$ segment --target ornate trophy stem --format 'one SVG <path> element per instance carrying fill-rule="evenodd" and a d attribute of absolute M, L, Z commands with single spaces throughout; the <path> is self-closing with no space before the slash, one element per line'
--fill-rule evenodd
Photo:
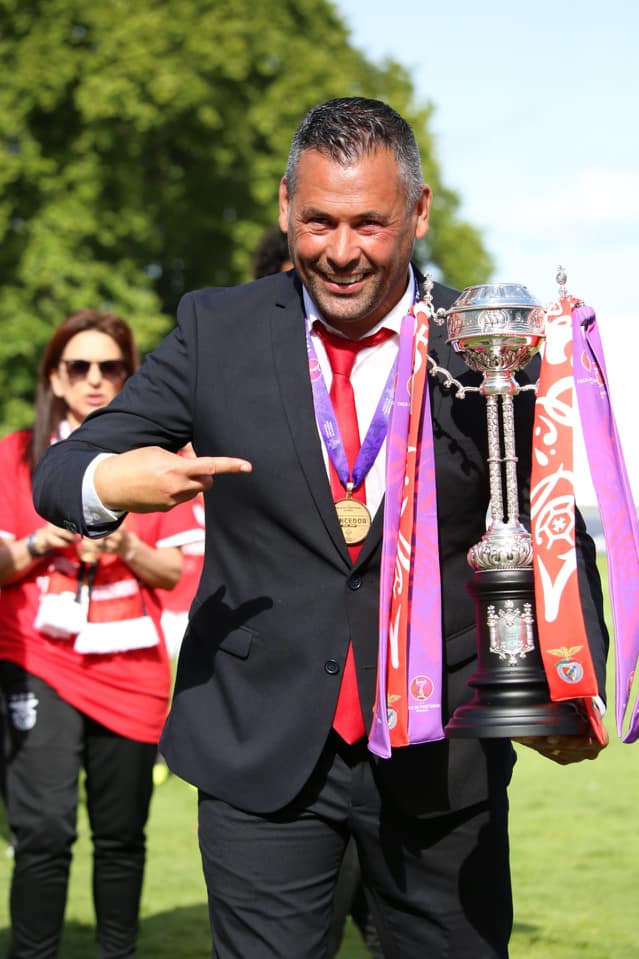
<path fill-rule="evenodd" d="M 514 412 L 512 395 L 503 395 L 502 400 L 505 454 L 504 461 L 506 465 L 506 483 L 508 514 L 508 523 L 512 526 L 519 526 L 519 509 L 517 483 L 517 460 L 515 444 Z"/>
<path fill-rule="evenodd" d="M 498 397 L 490 394 L 487 399 L 488 445 L 489 453 L 488 457 L 489 469 L 489 476 L 491 499 L 491 516 L 494 524 L 503 522 L 504 516 L 503 497 L 501 475 L 501 466 L 502 460 L 499 433 L 499 414 Z"/>
<path fill-rule="evenodd" d="M 448 737 L 504 737 L 559 734 L 581 734 L 587 723 L 573 702 L 551 702 L 538 644 L 535 616 L 531 536 L 520 522 L 513 397 L 521 391 L 513 372 L 524 367 L 539 349 L 544 336 L 544 312 L 525 287 L 515 284 L 490 284 L 466 288 L 446 313 L 449 340 L 471 369 L 483 373 L 483 381 L 478 391 L 486 397 L 491 522 L 483 538 L 467 552 L 473 575 L 467 587 L 475 604 L 478 639 L 478 667 L 468 683 L 475 691 L 472 702 L 457 709 L 445 729 Z M 454 384 L 461 399 L 467 391 L 442 368 L 436 367 L 430 373 L 443 375 L 446 386 Z M 507 517 L 504 521 L 504 488 L 506 496 Z"/>

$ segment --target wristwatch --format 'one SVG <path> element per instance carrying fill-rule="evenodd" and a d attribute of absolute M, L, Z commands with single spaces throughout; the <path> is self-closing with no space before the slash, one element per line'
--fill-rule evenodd
<path fill-rule="evenodd" d="M 36 547 L 36 533 L 32 532 L 27 538 L 26 543 L 27 549 L 31 557 L 35 559 L 43 557 L 47 551 L 40 552 Z"/>

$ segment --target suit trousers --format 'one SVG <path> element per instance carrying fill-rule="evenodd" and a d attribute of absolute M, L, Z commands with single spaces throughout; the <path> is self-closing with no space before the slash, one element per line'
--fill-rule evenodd
<path fill-rule="evenodd" d="M 0 680 L 6 699 L 8 724 L 7 801 L 9 825 L 14 843 L 15 859 L 10 895 L 11 933 L 9 959 L 55 959 L 58 955 L 64 919 L 72 846 L 75 839 L 80 770 L 84 767 L 86 799 L 93 840 L 93 891 L 100 959 L 128 959 L 135 956 L 139 908 L 145 860 L 145 828 L 152 789 L 152 773 L 158 746 L 131 740 L 113 733 L 63 701 L 51 686 L 10 662 L 1 661 Z"/>
<path fill-rule="evenodd" d="M 291 804 L 276 813 L 262 815 L 245 812 L 202 792 L 199 797 L 200 846 L 208 894 L 214 958 L 224 959 L 326 959 L 337 876 L 350 834 L 357 844 L 363 880 L 386 959 L 506 959 L 512 923 L 512 902 L 508 848 L 508 805 L 506 792 L 463 810 L 423 819 L 406 816 L 378 787 L 374 760 L 363 741 L 347 747 L 333 731 L 307 785 Z"/>

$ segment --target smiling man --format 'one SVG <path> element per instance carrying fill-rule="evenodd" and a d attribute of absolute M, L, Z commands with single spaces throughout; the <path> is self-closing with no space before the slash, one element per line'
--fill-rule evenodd
<path fill-rule="evenodd" d="M 386 455 L 390 411 L 411 384 L 401 376 L 401 346 L 412 354 L 416 323 L 412 307 L 422 295 L 422 279 L 411 266 L 412 244 L 428 230 L 430 191 L 424 184 L 417 145 L 409 125 L 388 104 L 348 97 L 322 104 L 307 113 L 293 139 L 287 169 L 280 187 L 280 226 L 287 231 L 294 269 L 240 287 L 187 293 L 180 304 L 177 327 L 151 355 L 109 408 L 90 417 L 71 437 L 49 449 L 35 477 L 36 507 L 55 524 L 95 536 L 117 526 L 124 512 L 164 509 L 204 491 L 207 537 L 203 572 L 180 655 L 174 696 L 161 747 L 171 769 L 199 788 L 199 841 L 209 897 L 214 954 L 219 959 L 326 959 L 336 877 L 349 837 L 355 837 L 364 880 L 386 958 L 393 959 L 506 959 L 512 919 L 507 826 L 507 789 L 515 755 L 508 740 L 444 739 L 442 732 L 381 759 L 367 748 L 376 695 Z M 483 535 L 489 492 L 484 403 L 459 400 L 438 380 L 431 380 L 419 409 L 429 428 L 423 443 L 434 463 L 429 475 L 436 498 L 438 580 L 412 583 L 413 592 L 430 589 L 441 604 L 441 625 L 424 630 L 419 640 L 437 652 L 441 665 L 433 676 L 414 676 L 404 695 L 425 698 L 442 724 L 471 694 L 466 682 L 476 665 L 474 607 L 465 589 L 467 549 Z M 581 527 L 577 534 L 584 616 L 602 691 L 606 641 L 593 545 Z M 534 401 L 528 391 L 517 405 L 518 488 L 527 491 Z M 431 324 L 429 351 L 435 361 L 469 383 L 479 381 L 447 343 L 445 328 Z M 457 293 L 435 283 L 434 308 L 450 306 Z M 591 743 L 574 743 L 571 760 L 595 754 Z M 197 456 L 187 460 L 176 452 L 191 440 Z"/>
<path fill-rule="evenodd" d="M 305 149 L 297 156 L 294 152 L 287 174 L 280 184 L 280 227 L 288 233 L 290 250 L 296 270 L 326 323 L 353 339 L 361 337 L 383 319 L 399 301 L 407 288 L 409 263 L 415 241 L 427 233 L 430 202 L 430 189 L 399 165 L 390 147 L 378 146 L 349 162 L 317 149 Z"/>

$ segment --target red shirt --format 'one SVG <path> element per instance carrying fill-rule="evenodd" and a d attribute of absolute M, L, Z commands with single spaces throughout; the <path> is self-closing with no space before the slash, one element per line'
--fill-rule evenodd
<path fill-rule="evenodd" d="M 158 742 L 166 715 L 170 690 L 169 662 L 160 626 L 161 609 L 156 590 L 140 582 L 146 609 L 156 628 L 160 641 L 154 647 L 111 654 L 82 654 L 74 651 L 72 639 L 55 639 L 35 629 L 34 623 L 46 578 L 47 564 L 41 563 L 17 583 L 5 585 L 0 591 L 0 658 L 10 660 L 51 685 L 65 701 L 118 734 L 144 742 Z M 0 444 L 0 537 L 9 540 L 23 538 L 45 524 L 32 504 L 30 472 L 23 456 L 30 437 L 28 430 L 8 435 Z M 135 515 L 131 519 L 140 538 L 150 546 L 180 546 L 194 538 L 191 504 L 182 504 L 167 512 Z"/>
<path fill-rule="evenodd" d="M 159 597 L 163 608 L 173 613 L 188 613 L 194 596 L 198 586 L 204 559 L 204 508 L 199 496 L 183 505 L 188 508 L 192 527 L 192 541 L 182 547 L 182 571 L 180 579 L 175 588 L 171 590 L 158 589 Z"/>

